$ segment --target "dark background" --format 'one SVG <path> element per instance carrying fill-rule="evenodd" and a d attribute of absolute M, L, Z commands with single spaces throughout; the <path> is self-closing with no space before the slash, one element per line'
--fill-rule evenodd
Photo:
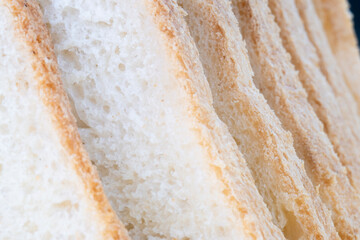
<path fill-rule="evenodd" d="M 354 18 L 355 29 L 357 33 L 358 38 L 359 40 L 360 34 L 360 0 L 349 0 L 349 1 Z"/>

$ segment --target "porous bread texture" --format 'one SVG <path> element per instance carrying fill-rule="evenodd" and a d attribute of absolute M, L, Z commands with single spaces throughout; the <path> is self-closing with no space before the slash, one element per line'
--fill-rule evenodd
<path fill-rule="evenodd" d="M 45 20 L 53 36 L 55 47 L 66 88 L 73 101 L 83 141 L 97 167 L 112 205 L 124 222 L 133 239 L 238 239 L 253 238 L 253 233 L 257 226 L 255 215 L 266 215 L 266 209 L 243 159 L 226 127 L 217 117 L 211 103 L 212 97 L 201 67 L 196 49 L 191 40 L 180 10 L 174 1 L 146 0 L 130 1 L 99 0 L 88 2 L 77 0 L 41 0 Z"/>
<path fill-rule="evenodd" d="M 290 239 L 295 239 L 327 236 L 325 230 L 327 224 L 331 223 L 330 219 L 323 220 L 326 213 L 325 206 L 321 205 L 318 197 L 306 174 L 302 161 L 296 156 L 291 135 L 282 128 L 281 123 L 267 104 L 264 98 L 252 82 L 252 72 L 244 42 L 241 36 L 237 22 L 228 1 L 220 0 L 179 0 L 180 4 L 188 14 L 186 18 L 192 35 L 197 43 L 202 63 L 214 97 L 214 105 L 220 117 L 228 126 L 240 149 L 244 154 L 253 175 L 258 188 L 273 215 L 275 223 L 285 232 L 285 236 Z M 306 210 L 308 215 L 301 214 Z"/>
<path fill-rule="evenodd" d="M 296 71 L 290 61 L 290 57 L 282 45 L 279 34 L 279 30 L 265 0 L 258 1 L 248 0 L 233 0 L 233 9 L 240 24 L 240 28 L 246 42 L 251 64 L 255 73 L 254 78 L 255 84 L 263 94 L 266 99 L 281 121 L 284 128 L 292 132 L 294 139 L 294 146 L 300 158 L 305 159 L 305 168 L 312 179 L 316 179 L 314 173 L 314 169 L 322 178 L 319 180 L 332 182 L 336 174 L 328 168 L 319 168 L 325 165 L 320 162 L 327 159 L 321 153 L 317 156 L 318 152 L 325 146 L 329 145 L 329 141 L 323 131 L 323 127 L 307 100 L 307 95 L 300 82 Z M 316 210 L 320 212 L 321 220 L 326 230 L 321 233 L 326 238 L 338 238 L 336 231 L 334 227 L 327 209 L 325 211 L 323 203 L 315 200 Z M 319 157 L 316 162 L 307 153 L 311 153 L 315 156 Z M 327 152 L 323 152 L 331 157 L 335 157 L 333 151 Z M 290 229 L 285 229 L 285 236 L 294 232 Z M 309 228 L 307 232 L 311 235 L 313 230 Z"/>
<path fill-rule="evenodd" d="M 320 21 L 317 15 L 311 0 L 296 0 L 296 4 L 311 42 L 315 48 L 313 55 L 316 55 L 317 62 L 329 85 L 331 86 L 335 99 L 339 106 L 335 109 L 339 111 L 338 118 L 332 116 L 330 120 L 320 118 L 328 128 L 327 130 L 335 149 L 347 171 L 350 181 L 360 194 L 360 147 L 360 120 L 357 109 L 357 105 L 345 81 L 338 65 L 329 45 Z"/>
<path fill-rule="evenodd" d="M 357 145 L 352 134 L 351 125 L 346 122 L 346 118 L 340 109 L 345 109 L 335 95 L 318 66 L 320 66 L 320 61 L 316 51 L 308 37 L 300 16 L 301 14 L 307 26 L 312 25 L 313 31 L 316 29 L 320 32 L 319 27 L 315 27 L 319 23 L 311 1 L 295 0 L 299 4 L 297 8 L 294 0 L 279 1 L 277 0 L 269 0 L 269 5 L 281 30 L 281 36 L 285 47 L 292 56 L 292 61 L 299 72 L 299 78 L 308 93 L 308 98 L 319 118 L 325 125 L 325 130 L 335 147 L 335 152 L 339 153 L 340 158 L 336 155 L 328 139 L 324 138 L 322 147 L 318 149 L 312 149 L 308 152 L 304 148 L 302 153 L 306 161 L 313 162 L 314 167 L 309 170 L 309 174 L 312 178 L 315 185 L 319 185 L 320 194 L 323 200 L 328 206 L 332 212 L 332 217 L 336 227 L 341 237 L 345 239 L 354 239 L 359 234 L 360 222 L 360 214 L 359 210 L 360 204 L 359 197 L 355 189 L 353 189 L 346 174 L 355 170 L 346 165 L 348 171 L 341 165 L 341 159 L 345 164 L 349 159 L 356 160 Z M 307 135 L 308 142 L 319 142 L 317 136 L 321 136 L 316 132 L 311 139 Z M 349 148 L 348 151 L 343 151 L 338 151 L 338 144 L 342 150 Z M 324 50 L 327 45 L 324 43 Z M 340 81 L 342 76 L 338 76 Z M 350 177 L 355 174 L 349 174 Z M 347 155 L 343 158 L 344 153 Z M 356 179 L 354 176 L 351 180 Z M 309 21 L 311 17 L 311 24 Z"/>
<path fill-rule="evenodd" d="M 7 0 L 0 3 L 0 72 L 1 79 L 0 98 L 0 157 L 0 207 L 0 239 L 127 239 L 127 233 L 122 231 L 122 227 L 115 214 L 111 209 L 102 191 L 97 175 L 94 171 L 88 158 L 82 147 L 73 118 L 70 114 L 69 104 L 63 91 L 57 70 L 56 59 L 53 52 L 49 35 L 42 21 L 39 7 L 35 1 Z"/>
<path fill-rule="evenodd" d="M 348 0 L 313 0 L 317 13 L 321 20 L 322 24 L 324 30 L 333 53 L 336 57 L 337 63 L 341 69 L 345 81 L 357 103 L 358 113 L 360 112 L 360 57 L 358 45 L 358 41 L 355 34 L 353 23 L 353 16 L 349 8 Z"/>

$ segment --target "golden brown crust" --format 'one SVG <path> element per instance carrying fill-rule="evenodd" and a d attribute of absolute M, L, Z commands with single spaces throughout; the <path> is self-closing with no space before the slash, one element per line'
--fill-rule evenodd
<path fill-rule="evenodd" d="M 203 36 L 211 44 L 207 48 L 214 49 L 215 53 L 209 56 L 204 56 L 203 61 L 211 70 L 204 68 L 208 70 L 207 76 L 214 94 L 215 102 L 215 107 L 222 120 L 227 123 L 241 150 L 249 161 L 255 161 L 249 164 L 256 179 L 260 179 L 259 186 L 267 186 L 266 192 L 270 189 L 279 196 L 277 201 L 285 205 L 296 203 L 305 196 L 310 196 L 315 192 L 294 150 L 292 136 L 281 128 L 281 124 L 262 96 L 252 82 L 252 73 L 246 51 L 236 24 L 236 20 L 231 13 L 230 6 L 223 1 L 215 0 L 208 0 L 204 1 L 197 1 L 198 5 L 190 5 L 185 9 L 196 9 L 196 13 L 190 15 L 200 14 L 208 36 Z M 316 209 L 318 200 L 312 201 L 302 201 L 300 206 L 296 206 L 295 209 L 290 208 L 286 209 L 295 215 L 296 220 L 309 229 L 311 225 L 321 229 L 323 223 L 317 219 Z M 248 145 L 256 145 L 257 156 L 253 156 L 254 146 L 251 150 Z M 302 208 L 309 212 L 309 216 L 305 216 L 298 210 Z M 214 59 L 210 64 L 205 58 Z M 265 176 L 264 172 L 268 172 L 271 176 Z M 200 22 L 199 18 L 191 20 Z M 184 4 L 185 7 L 187 1 L 183 0 Z M 261 162 L 256 162 L 259 157 Z M 273 186 L 269 187 L 273 181 Z M 293 197 L 283 197 L 289 195 Z M 311 230 L 310 234 L 315 234 Z M 307 188 L 311 188 L 310 192 Z"/>
<path fill-rule="evenodd" d="M 313 0 L 319 17 L 320 17 L 324 29 L 331 48 L 341 69 L 344 78 L 357 103 L 358 111 L 360 113 L 360 56 L 357 41 L 353 27 L 352 18 L 347 0 Z"/>
<path fill-rule="evenodd" d="M 50 36 L 43 23 L 40 8 L 34 0 L 6 0 L 5 4 L 9 9 L 15 20 L 17 34 L 21 40 L 25 42 L 28 48 L 23 50 L 29 51 L 32 61 L 31 63 L 34 70 L 38 88 L 38 93 L 44 104 L 52 116 L 52 120 L 58 132 L 61 141 L 71 160 L 71 164 L 76 172 L 82 179 L 90 204 L 96 209 L 99 220 L 99 224 L 103 224 L 103 239 L 128 239 L 127 232 L 111 208 L 103 191 L 99 178 L 88 157 L 82 145 L 77 129 L 74 118 L 71 113 L 68 99 L 65 93 L 61 82 L 56 59 L 53 49 Z"/>
<path fill-rule="evenodd" d="M 181 82 L 179 82 L 186 92 L 189 100 L 183 102 L 188 102 L 189 115 L 193 118 L 194 124 L 194 128 L 198 131 L 199 141 L 207 148 L 210 157 L 209 164 L 213 167 L 219 178 L 223 182 L 226 187 L 226 194 L 231 205 L 236 209 L 238 209 L 244 225 L 243 227 L 247 238 L 252 239 L 265 239 L 269 238 L 284 239 L 278 228 L 272 224 L 270 214 L 257 191 L 250 173 L 242 156 L 238 151 L 235 143 L 228 132 L 226 128 L 218 119 L 212 107 L 212 99 L 210 90 L 204 77 L 196 48 L 190 36 L 184 20 L 182 11 L 173 0 L 157 0 L 153 1 L 147 0 L 148 6 L 154 17 L 154 20 L 162 31 L 163 34 L 162 38 L 167 46 L 169 59 L 175 64 L 176 68 L 173 69 L 176 75 Z M 217 159 L 222 159 L 223 163 L 217 163 Z M 225 163 L 225 167 L 220 166 Z"/>
<path fill-rule="evenodd" d="M 279 34 L 279 30 L 267 6 L 267 1 L 239 0 L 233 0 L 236 13 L 241 24 L 243 35 L 246 39 L 255 76 L 254 80 L 282 122 L 284 127 L 292 132 L 294 137 L 296 150 L 300 157 L 306 160 L 305 163 L 307 171 L 311 175 L 312 179 L 316 179 L 320 183 L 330 185 L 334 180 L 338 169 L 334 170 L 324 162 L 328 157 L 336 160 L 336 156 L 332 150 L 329 142 L 323 132 L 322 126 L 316 115 L 307 100 L 307 96 L 301 85 L 296 72 L 290 62 L 290 58 L 283 47 L 281 41 Z M 315 210 L 324 229 L 316 228 L 316 221 L 309 216 L 314 209 L 307 209 L 307 214 L 302 215 L 302 220 L 307 227 L 306 231 L 309 236 L 313 235 L 316 238 L 337 238 L 337 234 L 328 213 L 321 202 L 315 202 Z M 311 185 L 307 180 L 307 176 L 301 176 L 306 189 L 309 191 L 313 198 L 315 193 Z M 303 204 L 297 206 L 301 208 Z M 299 184 L 295 181 L 293 184 Z M 321 150 L 325 147 L 325 151 Z"/>

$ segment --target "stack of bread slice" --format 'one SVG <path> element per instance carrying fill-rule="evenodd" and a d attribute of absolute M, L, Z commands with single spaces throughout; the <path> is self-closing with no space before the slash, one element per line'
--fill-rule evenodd
<path fill-rule="evenodd" d="M 360 159 L 360 121 L 357 91 L 348 87 L 357 83 L 338 62 L 345 58 L 340 46 L 346 49 L 353 62 L 360 61 L 351 22 L 346 16 L 347 6 L 343 1 L 340 18 L 352 40 L 349 44 L 344 38 L 331 36 L 338 26 L 327 26 L 332 12 L 323 0 L 310 0 L 190 0 L 2 0 L 0 4 L 0 77 L 0 140 L 0 239 L 308 239 L 360 239 L 360 197 L 359 193 Z"/>
<path fill-rule="evenodd" d="M 360 184 L 358 175 L 360 159 L 359 137 L 360 131 L 357 126 L 358 116 L 356 112 L 356 104 L 352 97 L 351 93 L 347 87 L 329 47 L 320 22 L 316 14 L 313 2 L 306 0 L 298 0 L 280 1 L 269 0 L 270 6 L 281 29 L 281 35 L 285 47 L 291 55 L 293 64 L 299 72 L 299 77 L 308 94 L 309 101 L 325 127 L 324 129 L 333 145 L 338 157 L 332 153 L 332 158 L 319 158 L 318 167 L 314 166 L 313 173 L 319 171 L 319 176 L 312 176 L 318 186 L 324 202 L 331 206 L 333 220 L 341 236 L 349 239 L 354 238 L 356 232 L 360 232 L 360 224 L 359 209 L 360 203 L 356 193 L 359 189 Z M 335 177 L 332 181 L 324 182 L 318 182 L 330 175 Z M 344 171 L 340 171 L 341 165 L 345 167 Z M 312 152 L 321 153 L 318 149 Z M 297 5 L 299 13 L 295 10 Z M 313 157 L 312 161 L 317 160 Z M 297 29 L 297 31 L 290 30 Z"/>
<path fill-rule="evenodd" d="M 178 0 L 188 14 L 188 25 L 197 44 L 208 81 L 214 94 L 214 105 L 220 117 L 228 126 L 240 149 L 244 154 L 259 190 L 273 215 L 274 221 L 284 232 L 286 238 L 297 239 L 307 237 L 319 237 L 330 238 L 336 235 L 329 215 L 322 205 L 305 171 L 302 161 L 297 157 L 290 134 L 283 129 L 280 122 L 252 81 L 252 71 L 235 17 L 231 10 L 231 6 L 225 1 L 185 0 Z M 261 5 L 261 1 L 239 1 L 234 4 L 243 4 L 241 11 L 247 11 L 252 14 L 252 18 L 246 19 L 249 30 L 260 37 L 252 47 L 256 48 L 255 44 L 261 44 L 261 40 L 266 40 L 270 45 L 276 38 L 276 30 L 273 34 L 275 39 L 262 39 L 261 30 L 265 30 L 266 26 L 258 25 L 259 29 L 253 29 L 251 24 L 267 17 L 266 2 Z M 265 83 L 267 77 L 259 70 L 254 76 L 261 75 Z M 268 58 L 265 51 L 260 53 L 263 59 Z M 254 2 L 258 2 L 256 9 L 252 9 Z M 268 69 L 276 74 L 277 68 Z M 275 77 L 273 82 L 280 82 Z M 262 68 L 266 72 L 266 65 Z M 302 214 L 306 212 L 311 214 Z M 279 88 L 283 87 L 279 84 Z"/>
<path fill-rule="evenodd" d="M 320 19 L 322 24 L 323 30 L 325 32 L 328 42 L 335 57 L 344 79 L 357 103 L 358 110 L 360 107 L 360 57 L 358 47 L 358 42 L 355 35 L 353 26 L 352 17 L 347 0 L 314 0 L 317 15 Z"/>

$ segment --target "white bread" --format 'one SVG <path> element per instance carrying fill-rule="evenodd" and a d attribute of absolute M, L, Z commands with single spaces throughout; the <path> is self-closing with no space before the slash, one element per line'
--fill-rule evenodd
<path fill-rule="evenodd" d="M 218 118 L 212 106 L 212 97 L 198 58 L 198 53 L 182 17 L 183 13 L 174 1 L 152 0 L 123 1 L 99 0 L 89 2 L 77 0 L 40 0 L 44 13 L 44 18 L 51 31 L 66 88 L 73 101 L 83 141 L 97 167 L 112 205 L 125 224 L 134 239 L 282 239 L 281 231 L 271 222 L 270 214 L 257 190 L 244 160 L 226 127 Z"/>
<path fill-rule="evenodd" d="M 353 239 L 360 234 L 360 204 L 359 197 L 355 189 L 352 188 L 350 181 L 355 186 L 360 184 L 355 174 L 359 168 L 355 163 L 360 159 L 358 154 L 356 138 L 352 134 L 356 125 L 348 122 L 350 113 L 346 114 L 340 110 L 346 109 L 343 103 L 331 88 L 326 79 L 335 79 L 339 79 L 337 86 L 341 89 L 342 76 L 336 76 L 336 74 L 330 74 L 336 72 L 336 64 L 330 67 L 334 70 L 329 70 L 326 78 L 325 78 L 318 66 L 323 66 L 323 69 L 329 69 L 330 64 L 326 64 L 318 58 L 317 52 L 326 52 L 326 40 L 322 45 L 322 49 L 314 48 L 310 40 L 316 38 L 314 42 L 318 42 L 321 38 L 321 28 L 311 1 L 303 0 L 286 0 L 282 1 L 274 0 L 269 0 L 269 5 L 281 30 L 281 36 L 285 47 L 292 57 L 292 61 L 299 72 L 299 77 L 308 94 L 308 98 L 319 118 L 325 126 L 325 130 L 334 146 L 335 152 L 338 153 L 338 157 L 333 154 L 323 154 L 333 152 L 328 143 L 319 150 L 314 151 L 317 155 L 305 152 L 302 154 L 309 156 L 307 161 L 312 161 L 317 165 L 312 169 L 315 184 L 320 186 L 320 191 L 323 201 L 329 206 L 332 211 L 332 216 L 337 229 L 342 238 Z M 327 181 L 323 169 L 328 169 L 336 177 L 331 181 Z M 300 13 L 309 32 L 309 39 L 301 19 Z M 331 52 L 327 54 L 329 59 L 332 58 Z M 342 162 L 345 166 L 347 171 L 343 171 Z M 347 180 L 347 172 L 351 181 Z M 297 9 L 295 1 L 298 3 L 299 8 Z M 350 91 L 347 95 L 351 96 Z M 329 157 L 324 158 L 324 156 L 333 156 Z M 348 164 L 349 161 L 353 161 L 352 163 Z M 322 171 L 316 171 L 317 168 Z M 313 35 L 320 35 L 316 37 Z"/>
<path fill-rule="evenodd" d="M 340 67 L 344 78 L 357 103 L 358 113 L 360 112 L 360 57 L 358 45 L 358 41 L 356 37 L 352 20 L 353 16 L 349 8 L 348 0 L 313 0 L 317 13 L 321 20 L 322 25 L 333 53 L 336 57 L 337 63 Z"/>
<path fill-rule="evenodd" d="M 320 118 L 325 125 L 329 126 L 327 130 L 336 152 L 337 152 L 343 164 L 347 169 L 350 181 L 360 194 L 360 118 L 358 114 L 357 104 L 351 93 L 344 79 L 340 69 L 328 43 L 327 39 L 322 27 L 321 22 L 317 16 L 314 6 L 311 0 L 296 0 L 296 4 L 311 42 L 316 49 L 316 53 L 312 53 L 313 56 L 317 54 L 316 58 L 321 70 L 332 89 L 339 106 L 341 117 L 336 119 L 332 115 L 329 120 Z"/>
<path fill-rule="evenodd" d="M 281 121 L 284 128 L 292 133 L 294 140 L 294 147 L 299 157 L 305 160 L 305 167 L 309 176 L 318 189 L 323 192 L 322 197 L 326 196 L 328 190 L 327 186 L 331 186 L 332 181 L 336 181 L 338 175 L 337 171 L 345 171 L 341 166 L 333 167 L 327 163 L 327 159 L 333 159 L 331 163 L 338 163 L 336 156 L 326 135 L 323 130 L 323 126 L 317 117 L 311 106 L 307 100 L 307 95 L 300 82 L 298 75 L 290 61 L 290 56 L 283 47 L 277 26 L 265 0 L 258 1 L 246 0 L 234 0 L 233 9 L 239 21 L 241 30 L 246 42 L 251 64 L 255 73 L 254 78 L 255 84 L 263 94 L 266 99 Z M 326 186 L 316 185 L 322 182 L 329 182 Z"/>
<path fill-rule="evenodd" d="M 126 232 L 108 203 L 101 186 L 100 181 L 85 152 L 78 134 L 74 119 L 70 112 L 70 105 L 61 85 L 56 60 L 49 35 L 44 24 L 38 4 L 30 0 L 5 0 L 0 2 L 0 87 L 0 157 L 0 239 L 100 239 L 128 240 Z"/>
<path fill-rule="evenodd" d="M 177 0 L 188 14 L 187 20 L 191 33 L 195 40 L 200 53 L 201 60 L 214 97 L 214 105 L 219 116 L 228 126 L 240 149 L 244 154 L 253 175 L 258 188 L 273 215 L 274 221 L 284 232 L 285 236 L 289 239 L 329 238 L 336 235 L 329 212 L 319 198 L 305 171 L 302 160 L 298 158 L 293 147 L 293 140 L 290 134 L 283 129 L 279 120 L 267 104 L 264 98 L 252 82 L 252 72 L 244 42 L 243 42 L 236 19 L 227 0 Z"/>

